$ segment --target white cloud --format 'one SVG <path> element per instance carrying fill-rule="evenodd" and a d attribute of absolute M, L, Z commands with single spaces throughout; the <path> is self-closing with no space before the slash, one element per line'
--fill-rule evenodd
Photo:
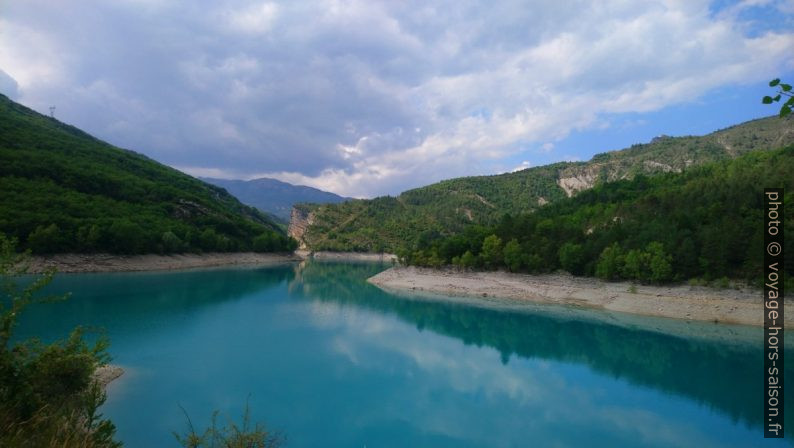
<path fill-rule="evenodd" d="M 528 161 L 522 161 L 521 164 L 520 164 L 511 170 L 513 172 L 524 170 L 531 167 L 532 166 L 530 162 Z"/>
<path fill-rule="evenodd" d="M 608 127 L 611 114 L 646 112 L 688 102 L 715 89 L 763 81 L 773 73 L 794 69 L 794 31 L 784 30 L 748 33 L 744 12 L 771 8 L 785 15 L 792 2 L 745 1 L 714 15 L 708 1 L 589 1 L 520 3 L 450 2 L 272 2 L 229 0 L 176 7 L 173 3 L 130 0 L 119 3 L 33 0 L 8 4 L 0 21 L 0 68 L 19 83 L 19 100 L 42 111 L 56 103 L 61 118 L 122 146 L 133 148 L 171 165 L 221 171 L 248 178 L 264 174 L 353 196 L 375 196 L 459 175 L 480 174 L 531 146 L 547 152 L 572 132 Z"/>
<path fill-rule="evenodd" d="M 556 440 L 562 447 L 582 441 L 572 436 L 580 428 L 600 428 L 616 440 L 631 440 L 641 445 L 692 446 L 718 446 L 719 442 L 708 431 L 684 416 L 710 412 L 700 403 L 669 397 L 663 392 L 638 386 L 631 400 L 626 401 L 611 395 L 611 391 L 625 389 L 625 379 L 606 377 L 582 365 L 538 358 L 528 359 L 513 355 L 507 365 L 503 365 L 501 352 L 488 345 L 472 344 L 447 334 L 429 329 L 417 331 L 415 322 L 404 322 L 394 316 L 330 302 L 313 301 L 310 308 L 315 326 L 331 331 L 327 349 L 338 356 L 340 371 L 348 364 L 357 372 L 366 375 L 385 373 L 392 379 L 405 381 L 413 387 L 383 390 L 383 394 L 399 393 L 373 403 L 373 411 L 358 417 L 357 424 L 363 426 L 379 419 L 400 419 L 408 409 L 412 415 L 411 424 L 425 434 L 440 434 L 476 445 L 515 446 L 525 443 L 528 437 L 540 440 Z M 680 416 L 668 415 L 643 405 L 648 400 L 674 401 L 683 412 Z M 567 435 L 557 433 L 550 439 L 546 431 L 554 432 L 562 423 L 571 430 Z M 461 403 L 470 403 L 471 397 L 475 397 L 479 412 L 473 413 Z M 713 414 L 708 417 L 726 420 L 730 417 Z M 394 296 L 393 300 L 423 300 L 419 298 L 408 299 Z M 598 383 L 597 389 L 586 386 Z"/>
<path fill-rule="evenodd" d="M 224 14 L 227 25 L 232 31 L 240 31 L 248 33 L 265 33 L 269 31 L 277 17 L 278 13 L 278 5 L 274 3 L 265 2 L 263 3 L 255 3 L 238 10 L 233 10 Z"/>

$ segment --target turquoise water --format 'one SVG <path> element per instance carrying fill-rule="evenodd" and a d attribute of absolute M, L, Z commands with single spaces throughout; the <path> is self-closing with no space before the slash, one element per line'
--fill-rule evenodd
<path fill-rule="evenodd" d="M 115 422 L 120 439 L 129 447 L 177 446 L 172 432 L 186 429 L 185 410 L 198 428 L 208 424 L 213 410 L 219 410 L 221 422 L 241 416 L 247 400 L 254 418 L 286 433 L 289 447 L 408 447 L 641 446 L 744 447 L 785 445 L 762 437 L 762 358 L 760 329 L 738 328 L 741 343 L 681 337 L 543 309 L 521 311 L 478 307 L 442 300 L 425 300 L 388 294 L 366 283 L 365 279 L 386 267 L 377 264 L 314 263 L 276 267 L 151 273 L 60 275 L 49 291 L 74 293 L 69 301 L 36 306 L 23 317 L 18 336 L 38 335 L 47 340 L 64 336 L 76 323 L 103 329 L 111 341 L 111 355 L 128 373 L 111 385 L 103 412 Z M 691 333 L 714 331 L 714 324 L 690 324 Z M 794 420 L 787 418 L 788 434 L 794 435 Z"/>

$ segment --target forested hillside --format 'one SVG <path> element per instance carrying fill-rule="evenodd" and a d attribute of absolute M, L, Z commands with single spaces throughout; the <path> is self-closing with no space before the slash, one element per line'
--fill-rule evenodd
<path fill-rule="evenodd" d="M 305 245 L 314 250 L 394 251 L 406 244 L 414 244 L 423 232 L 434 231 L 444 235 L 456 234 L 471 224 L 493 225 L 506 213 L 514 215 L 534 210 L 605 182 L 632 178 L 638 174 L 676 173 L 700 164 L 734 158 L 751 151 L 779 148 L 794 143 L 794 120 L 772 117 L 752 121 L 699 137 L 658 137 L 648 144 L 638 144 L 623 150 L 598 154 L 587 162 L 559 163 L 499 175 L 458 178 L 407 191 L 396 197 L 381 197 L 369 200 L 355 200 L 333 205 L 304 205 L 297 208 L 301 233 L 294 236 L 301 238 Z"/>
<path fill-rule="evenodd" d="M 775 151 L 754 151 L 738 158 L 693 167 L 682 173 L 672 173 L 653 176 L 637 175 L 631 179 L 601 184 L 576 196 L 558 201 L 534 212 L 515 216 L 506 215 L 494 226 L 471 225 L 459 234 L 447 238 L 434 231 L 423 232 L 417 242 L 401 251 L 400 256 L 409 264 L 436 266 L 450 264 L 477 269 L 507 269 L 514 272 L 550 272 L 560 268 L 578 275 L 597 276 L 608 280 L 625 279 L 651 283 L 697 279 L 711 281 L 716 279 L 743 278 L 760 284 L 762 274 L 764 223 L 763 188 L 781 187 L 786 191 L 785 204 L 790 205 L 794 197 L 794 145 Z M 788 237 L 784 253 L 787 275 L 794 276 L 794 243 Z M 784 233 L 794 236 L 794 214 L 788 213 L 784 223 Z"/>
<path fill-rule="evenodd" d="M 112 146 L 95 138 L 76 128 L 35 112 L 0 95 L 0 228 L 0 232 L 18 239 L 21 249 L 30 249 L 35 253 L 86 252 L 139 253 L 163 253 L 193 251 L 287 250 L 295 245 L 271 220 L 255 209 L 242 204 L 221 188 L 207 184 L 137 153 Z"/>

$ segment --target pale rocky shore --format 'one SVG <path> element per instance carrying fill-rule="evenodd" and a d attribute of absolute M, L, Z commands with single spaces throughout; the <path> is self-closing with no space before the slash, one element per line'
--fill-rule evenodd
<path fill-rule="evenodd" d="M 28 273 L 39 273 L 53 268 L 59 272 L 111 272 L 136 271 L 176 270 L 209 267 L 239 265 L 268 265 L 302 260 L 302 258 L 294 254 L 248 253 L 216 253 L 161 255 L 132 255 L 128 256 L 111 254 L 61 254 L 49 256 L 34 256 L 30 258 Z"/>
<path fill-rule="evenodd" d="M 530 304 L 562 305 L 579 308 L 591 308 L 638 315 L 755 326 L 763 325 L 762 291 L 753 289 L 718 289 L 682 285 L 662 286 L 633 285 L 628 282 L 606 282 L 596 279 L 559 274 L 535 275 L 514 274 L 502 272 L 469 272 L 450 269 L 434 269 L 410 267 L 394 267 L 372 277 L 367 281 L 384 289 L 403 293 L 440 295 L 468 298 L 500 298 Z M 786 305 L 785 322 L 787 326 L 794 323 L 794 309 Z"/>
<path fill-rule="evenodd" d="M 304 252 L 306 256 L 318 260 L 341 261 L 358 261 L 381 262 L 387 262 L 389 263 L 397 261 L 397 256 L 393 254 L 385 253 L 355 252 L 335 252 L 319 251 L 317 252 Z"/>
<path fill-rule="evenodd" d="M 122 368 L 116 365 L 106 364 L 97 368 L 94 373 L 94 380 L 98 383 L 100 387 L 104 388 L 113 381 L 120 377 L 124 372 Z"/>

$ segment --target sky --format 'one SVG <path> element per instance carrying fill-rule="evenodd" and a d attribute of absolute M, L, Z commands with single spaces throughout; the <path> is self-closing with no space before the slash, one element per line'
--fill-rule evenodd
<path fill-rule="evenodd" d="M 594 154 L 645 142 L 658 135 L 700 135 L 751 119 L 776 114 L 779 108 L 761 104 L 760 97 L 774 92 L 767 84 L 771 78 L 794 79 L 794 0 L 707 1 L 703 0 L 408 1 L 98 0 L 29 0 L 0 2 L 0 92 L 46 115 L 53 105 L 55 117 L 118 146 L 131 149 L 193 175 L 237 179 L 268 177 L 355 197 L 389 195 L 451 177 L 501 173 L 563 160 L 588 160 Z"/>

